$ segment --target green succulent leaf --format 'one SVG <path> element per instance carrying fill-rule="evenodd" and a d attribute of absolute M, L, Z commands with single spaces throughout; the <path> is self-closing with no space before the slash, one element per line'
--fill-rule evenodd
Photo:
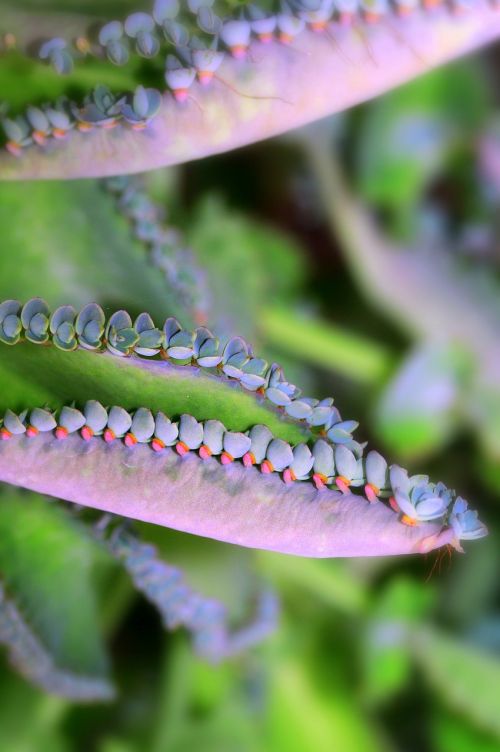
<path fill-rule="evenodd" d="M 75 307 L 81 306 L 93 299 L 104 305 L 140 312 L 146 300 L 151 315 L 162 318 L 173 313 L 185 317 L 190 313 L 179 308 L 179 304 L 166 287 L 164 279 L 147 263 L 144 248 L 131 237 L 129 225 L 116 211 L 114 199 L 92 181 L 0 184 L 0 225 L 2 229 L 2 253 L 0 259 L 0 298 L 17 298 L 24 300 L 40 294 L 54 308 L 71 300 Z M 70 330 L 61 332 L 58 345 L 71 350 L 72 339 Z M 10 340 L 16 340 L 17 332 L 11 331 Z M 3 330 L 0 324 L 0 339 Z"/>
<path fill-rule="evenodd" d="M 74 399 L 82 403 L 89 399 L 96 399 L 106 405 L 118 403 L 128 410 L 141 405 L 147 406 L 154 412 L 160 410 L 169 415 L 179 415 L 185 412 L 194 413 L 198 419 L 219 418 L 230 430 L 246 430 L 255 424 L 264 423 L 280 437 L 293 442 L 300 441 L 304 434 L 301 426 L 286 421 L 278 414 L 258 401 L 255 396 L 241 389 L 231 387 L 218 377 L 189 366 L 178 369 L 170 365 L 133 358 L 119 358 L 107 353 L 97 354 L 81 349 L 68 354 L 55 348 L 43 348 L 27 343 L 11 348 L 0 345 L 0 409 L 20 407 L 20 395 L 27 404 L 41 404 L 47 402 L 56 408 Z"/>

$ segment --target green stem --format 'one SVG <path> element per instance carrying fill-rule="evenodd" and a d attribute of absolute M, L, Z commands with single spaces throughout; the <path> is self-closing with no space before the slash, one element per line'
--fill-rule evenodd
<path fill-rule="evenodd" d="M 270 345 L 285 353 L 335 372 L 354 380 L 369 384 L 377 384 L 384 378 L 392 364 L 392 354 L 384 345 L 332 324 L 303 316 L 288 308 L 280 307 L 268 307 L 260 314 L 260 324 L 264 340 Z"/>

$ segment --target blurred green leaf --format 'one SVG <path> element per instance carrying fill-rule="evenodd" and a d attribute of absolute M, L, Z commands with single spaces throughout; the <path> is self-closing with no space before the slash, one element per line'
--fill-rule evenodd
<path fill-rule="evenodd" d="M 443 591 L 439 606 L 448 623 L 461 630 L 475 630 L 482 618 L 495 612 L 498 589 L 498 572 L 500 568 L 500 551 L 498 545 L 498 536 L 495 530 L 491 530 L 489 536 L 485 538 L 481 546 L 472 546 L 468 547 L 466 556 L 455 556 L 450 562 L 450 569 L 443 583 Z M 490 514 L 492 521 L 494 516 Z"/>
<path fill-rule="evenodd" d="M 427 456 L 440 449 L 453 435 L 459 425 L 460 413 L 459 409 L 466 381 L 472 366 L 463 350 L 453 344 L 454 343 L 426 343 L 417 347 L 407 356 L 398 372 L 382 393 L 374 414 L 376 431 L 387 447 L 399 457 L 412 458 Z"/>
<path fill-rule="evenodd" d="M 363 196 L 375 204 L 397 210 L 403 210 L 419 201 L 430 181 L 437 176 L 450 156 L 472 130 L 483 121 L 487 108 L 487 91 L 479 69 L 469 64 L 456 65 L 451 69 L 435 71 L 378 99 L 371 107 L 365 109 L 357 147 L 358 184 Z"/>
<path fill-rule="evenodd" d="M 361 714 L 350 691 L 332 675 L 327 692 L 316 685 L 303 658 L 281 655 L 275 662 L 271 678 L 268 724 L 269 744 L 273 752 L 331 752 L 338 749 L 344 752 L 380 752 L 383 748 L 368 717 Z"/>
<path fill-rule="evenodd" d="M 305 271 L 300 251 L 295 241 L 283 233 L 252 220 L 227 208 L 219 197 L 208 196 L 198 205 L 190 218 L 186 233 L 189 243 L 197 252 L 198 257 L 208 271 L 214 304 L 214 320 L 230 326 L 232 333 L 238 332 L 252 339 L 262 306 L 270 302 L 281 303 L 291 299 L 304 279 Z"/>
<path fill-rule="evenodd" d="M 391 359 L 390 352 L 382 345 L 365 338 L 358 334 L 319 320 L 311 316 L 302 316 L 289 307 L 268 305 L 260 313 L 260 324 L 265 341 L 277 349 L 305 362 L 328 369 L 357 381 L 370 384 L 379 381 L 387 372 Z"/>
<path fill-rule="evenodd" d="M 395 576 L 387 585 L 376 601 L 366 626 L 365 637 L 362 653 L 364 673 L 363 695 L 368 702 L 374 704 L 385 703 L 407 685 L 410 677 L 412 658 L 408 648 L 408 637 L 410 627 L 422 620 L 429 609 L 433 598 L 433 590 L 403 576 Z"/>
<path fill-rule="evenodd" d="M 61 727 L 61 723 L 69 710 L 69 703 L 65 700 L 48 695 L 26 683 L 23 679 L 3 667 L 0 671 L 0 749 L 18 752 L 70 752 L 71 747 Z"/>
<path fill-rule="evenodd" d="M 500 685 L 500 660 L 493 655 L 482 651 L 471 645 L 429 627 L 424 629 L 421 627 L 413 633 L 411 643 L 415 656 L 428 679 L 441 700 L 460 713 L 462 717 L 476 724 L 479 729 L 492 733 L 500 740 L 500 694 L 497 689 Z"/>
<path fill-rule="evenodd" d="M 61 182 L 0 183 L 0 225 L 2 229 L 2 253 L 0 259 L 0 299 L 17 298 L 24 300 L 37 296 L 45 298 L 51 307 L 69 303 L 77 307 L 93 300 L 108 308 L 126 308 L 132 313 L 138 313 L 146 308 L 150 314 L 160 320 L 171 315 L 183 317 L 183 312 L 166 287 L 165 279 L 147 263 L 144 247 L 132 238 L 129 224 L 117 211 L 113 197 L 106 193 L 95 180 Z"/>
<path fill-rule="evenodd" d="M 257 555 L 260 570 L 275 583 L 281 592 L 287 592 L 296 598 L 299 592 L 304 592 L 320 604 L 351 615 L 361 615 L 367 603 L 368 595 L 361 580 L 351 572 L 348 565 L 344 562 L 332 560 L 322 560 L 292 557 L 270 552 L 258 552 Z"/>
<path fill-rule="evenodd" d="M 259 730 L 252 707 L 251 696 L 252 691 L 241 678 L 245 676 L 244 663 L 238 668 L 234 665 L 228 664 L 219 667 L 209 666 L 196 659 L 183 640 L 175 639 L 173 649 L 165 656 L 161 688 L 159 694 L 150 752 L 183 752 L 196 749 L 205 752 L 258 752 L 261 748 L 257 741 Z"/>
<path fill-rule="evenodd" d="M 0 569 L 7 592 L 25 622 L 53 659 L 56 669 L 67 673 L 69 682 L 73 676 L 76 687 L 80 676 L 83 681 L 95 677 L 107 682 L 107 659 L 100 639 L 95 594 L 92 582 L 92 569 L 103 555 L 98 547 L 76 526 L 62 509 L 35 494 L 20 493 L 9 487 L 2 487 L 0 498 Z"/>
<path fill-rule="evenodd" d="M 431 722 L 432 734 L 436 752 L 498 752 L 499 747 L 498 740 L 486 733 L 482 732 L 469 724 L 461 717 L 457 715 L 452 715 L 441 709 L 435 712 Z"/>

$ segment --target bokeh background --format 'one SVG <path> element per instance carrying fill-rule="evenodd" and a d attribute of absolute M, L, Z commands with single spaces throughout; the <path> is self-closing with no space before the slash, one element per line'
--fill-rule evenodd
<path fill-rule="evenodd" d="M 466 553 L 369 560 L 307 560 L 238 548 L 141 525 L 141 536 L 156 543 L 166 559 L 182 566 L 190 583 L 225 601 L 235 621 L 248 613 L 251 584 L 257 575 L 272 584 L 282 599 L 280 627 L 271 639 L 238 658 L 214 667 L 196 658 L 184 633 L 165 634 L 156 611 L 134 592 L 126 576 L 95 552 L 84 552 L 99 593 L 97 619 L 109 646 L 119 697 L 113 703 L 84 706 L 39 692 L 11 671 L 2 652 L 0 663 L 0 748 L 12 752 L 414 752 L 494 752 L 500 749 L 500 601 L 498 536 L 500 523 L 500 56 L 495 49 L 449 66 L 344 115 L 272 141 L 144 177 L 146 189 L 165 209 L 169 222 L 181 228 L 199 263 L 207 268 L 215 300 L 212 316 L 219 330 L 246 335 L 258 351 L 284 364 L 290 378 L 318 397 L 333 394 L 344 415 L 360 421 L 359 435 L 392 459 L 455 487 L 479 509 L 491 536 L 466 545 Z M 39 294 L 61 298 L 63 282 L 45 282 L 63 258 L 67 303 L 86 302 L 94 265 L 109 264 L 98 293 L 106 302 L 136 310 L 162 311 L 161 290 L 137 274 L 124 220 L 104 216 L 113 205 L 93 182 L 68 184 L 0 185 L 0 297 Z M 0 514 L 0 528 L 13 522 Z M 48 587 L 46 599 L 59 598 Z"/>

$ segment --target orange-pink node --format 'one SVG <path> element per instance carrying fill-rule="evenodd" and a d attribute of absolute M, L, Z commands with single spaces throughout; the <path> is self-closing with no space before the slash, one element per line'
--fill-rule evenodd
<path fill-rule="evenodd" d="M 181 441 L 177 443 L 175 448 L 177 452 L 181 457 L 188 453 L 190 451 L 189 448 L 184 442 Z"/>
<path fill-rule="evenodd" d="M 349 493 L 350 481 L 346 478 L 342 476 L 337 476 L 335 480 L 337 487 L 341 492 L 345 494 Z"/>
<path fill-rule="evenodd" d="M 248 47 L 245 45 L 235 45 L 230 48 L 230 49 L 232 56 L 237 59 L 241 59 L 245 58 L 247 53 Z"/>
<path fill-rule="evenodd" d="M 249 467 L 257 463 L 254 455 L 252 452 L 248 452 L 246 453 L 245 453 L 242 459 L 243 463 L 245 467 Z"/>
<path fill-rule="evenodd" d="M 398 513 L 400 512 L 400 509 L 398 504 L 396 500 L 392 495 L 389 499 L 389 504 L 394 511 Z"/>
<path fill-rule="evenodd" d="M 43 146 L 46 144 L 47 139 L 46 134 L 40 131 L 33 131 L 32 136 L 33 139 L 38 145 Z"/>
<path fill-rule="evenodd" d="M 199 83 L 203 86 L 207 85 L 212 81 L 213 77 L 213 72 L 211 71 L 198 71 L 197 75 Z"/>
<path fill-rule="evenodd" d="M 179 88 L 181 89 L 176 89 L 172 91 L 172 93 L 174 97 L 177 102 L 184 102 L 187 100 L 188 96 L 188 90 L 184 88 Z"/>
<path fill-rule="evenodd" d="M 365 495 L 369 502 L 373 503 L 378 501 L 378 495 L 381 491 L 377 487 L 369 483 L 365 485 Z"/>
<path fill-rule="evenodd" d="M 320 490 L 324 488 L 325 488 L 327 479 L 323 474 L 319 473 L 315 473 L 314 475 L 313 473 L 313 481 L 315 484 L 317 489 Z"/>
<path fill-rule="evenodd" d="M 89 441 L 94 435 L 94 431 L 92 430 L 90 426 L 86 425 L 82 427 L 81 432 L 81 436 L 85 441 Z"/>
<path fill-rule="evenodd" d="M 8 141 L 6 144 L 6 148 L 9 153 L 14 156 L 17 157 L 21 156 L 22 151 L 22 147 L 16 142 L 12 141 Z"/>
<path fill-rule="evenodd" d="M 116 438 L 116 436 L 113 430 L 109 428 L 107 428 L 104 432 L 103 437 L 105 442 L 109 443 L 113 442 Z"/>
<path fill-rule="evenodd" d="M 68 132 L 67 131 L 62 129 L 54 128 L 52 132 L 53 137 L 57 139 L 61 139 L 65 138 Z"/>

